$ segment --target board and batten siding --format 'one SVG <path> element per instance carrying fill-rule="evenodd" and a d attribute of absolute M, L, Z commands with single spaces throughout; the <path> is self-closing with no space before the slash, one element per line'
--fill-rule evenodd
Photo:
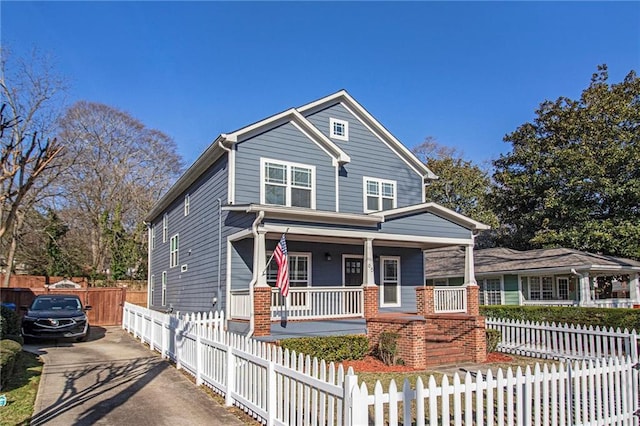
<path fill-rule="evenodd" d="M 396 181 L 397 207 L 422 203 L 423 178 L 415 171 L 381 140 L 365 126 L 340 103 L 305 117 L 329 138 L 329 130 L 330 118 L 345 120 L 349 122 L 349 141 L 331 140 L 350 156 L 351 162 L 344 165 L 339 177 L 339 208 L 341 212 L 360 213 L 364 212 L 364 176 L 372 178 Z"/>
<path fill-rule="evenodd" d="M 452 238 L 471 239 L 472 235 L 471 231 L 461 226 L 428 212 L 424 212 L 395 218 L 387 219 L 385 222 L 380 224 L 380 232 L 405 235 L 413 235 L 431 237 L 441 237 Z"/>
<path fill-rule="evenodd" d="M 336 198 L 335 194 L 336 168 L 333 164 L 331 156 L 315 142 L 309 138 L 291 123 L 287 123 L 234 145 L 236 149 L 236 163 L 235 200 L 237 204 L 260 203 L 260 172 L 261 158 L 297 163 L 315 167 L 315 197 L 317 210 L 335 211 Z"/>
<path fill-rule="evenodd" d="M 520 295 L 517 275 L 503 275 L 503 291 L 504 289 L 503 297 L 503 301 L 505 305 L 520 305 Z"/>
<path fill-rule="evenodd" d="M 224 290 L 217 296 L 217 284 L 218 268 L 221 268 L 221 287 L 224 289 L 226 249 L 226 244 L 222 243 L 222 263 L 218 257 L 218 226 L 225 230 L 226 212 L 222 212 L 222 223 L 219 222 L 219 198 L 224 204 L 227 199 L 227 156 L 222 157 L 204 173 L 163 212 L 153 220 L 156 241 L 155 249 L 151 250 L 151 273 L 154 277 L 153 309 L 164 310 L 170 308 L 184 312 L 207 311 L 214 309 L 212 302 L 214 297 L 218 297 L 218 304 L 224 305 Z M 175 234 L 179 234 L 179 261 L 176 267 L 170 268 L 170 240 Z M 161 305 L 162 285 L 162 271 L 167 271 L 167 282 L 166 305 Z M 162 242 L 162 223 L 165 212 L 168 218 L 167 242 Z M 184 216 L 184 197 L 189 193 L 190 203 L 189 215 Z M 223 236 L 223 243 L 227 239 Z"/>

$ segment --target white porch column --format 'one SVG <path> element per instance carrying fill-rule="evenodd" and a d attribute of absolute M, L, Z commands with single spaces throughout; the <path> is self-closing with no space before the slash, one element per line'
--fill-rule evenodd
<path fill-rule="evenodd" d="M 477 284 L 475 277 L 474 258 L 473 252 L 474 248 L 474 243 L 466 246 L 465 249 L 465 269 L 464 284 L 467 286 L 476 286 Z"/>
<path fill-rule="evenodd" d="M 579 306 L 589 306 L 592 304 L 591 293 L 591 288 L 590 277 L 588 271 L 586 272 L 578 274 L 579 280 L 579 288 L 580 292 L 579 297 Z"/>
<path fill-rule="evenodd" d="M 630 290 L 630 299 L 633 304 L 640 304 L 640 273 L 630 273 L 630 284 L 629 282 Z"/>
<path fill-rule="evenodd" d="M 364 261 L 365 269 L 363 275 L 363 285 L 366 286 L 371 285 L 375 285 L 374 266 L 372 239 L 368 237 L 364 242 Z"/>
<path fill-rule="evenodd" d="M 258 230 L 257 237 L 254 241 L 254 271 L 256 282 L 255 287 L 266 287 L 268 286 L 266 278 L 266 260 L 265 237 L 266 231 Z"/>

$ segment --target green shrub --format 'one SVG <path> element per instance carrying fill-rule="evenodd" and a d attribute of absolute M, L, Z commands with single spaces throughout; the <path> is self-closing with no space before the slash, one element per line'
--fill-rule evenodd
<path fill-rule="evenodd" d="M 382 332 L 379 337 L 379 341 L 377 347 L 376 354 L 379 359 L 387 365 L 396 365 L 398 360 L 397 357 L 398 347 L 397 343 L 399 336 L 399 334 L 391 332 Z"/>
<path fill-rule="evenodd" d="M 486 345 L 487 353 L 496 351 L 498 346 L 502 339 L 502 333 L 498 330 L 490 329 L 486 329 Z"/>
<path fill-rule="evenodd" d="M 0 389 L 2 389 L 13 374 L 14 367 L 19 356 L 22 348 L 20 344 L 12 340 L 3 339 L 5 340 L 0 340 L 0 368 L 2 372 L 0 376 Z"/>
<path fill-rule="evenodd" d="M 323 359 L 328 362 L 338 362 L 346 360 L 356 360 L 363 359 L 365 355 L 369 352 L 369 341 L 367 337 L 363 335 L 347 335 L 343 336 L 309 337 L 286 339 L 279 342 L 280 346 L 286 349 L 321 359 Z"/>
<path fill-rule="evenodd" d="M 20 319 L 18 313 L 11 309 L 5 306 L 0 306 L 0 339 L 5 338 L 2 336 L 13 335 L 20 335 Z"/>
<path fill-rule="evenodd" d="M 626 329 L 640 331 L 640 309 L 610 308 L 572 307 L 524 306 L 492 305 L 492 306 L 480 306 L 480 314 L 488 318 L 508 319 L 561 324 L 570 324 L 586 326 Z"/>

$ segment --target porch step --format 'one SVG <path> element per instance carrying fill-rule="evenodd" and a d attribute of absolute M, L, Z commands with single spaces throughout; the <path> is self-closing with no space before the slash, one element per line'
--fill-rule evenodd
<path fill-rule="evenodd" d="M 459 342 L 455 341 L 455 336 L 448 335 L 442 332 L 437 325 L 431 323 L 427 325 L 425 334 L 426 366 L 455 365 L 469 362 L 470 354 L 466 353 L 464 349 Z"/>

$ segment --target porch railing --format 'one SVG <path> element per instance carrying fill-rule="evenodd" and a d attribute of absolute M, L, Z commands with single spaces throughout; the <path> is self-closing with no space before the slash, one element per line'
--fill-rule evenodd
<path fill-rule="evenodd" d="M 282 319 L 285 315 L 288 320 L 299 320 L 333 318 L 359 318 L 364 316 L 364 306 L 363 291 L 361 287 L 313 287 L 299 288 L 291 287 L 284 307 L 284 301 L 277 288 L 272 289 L 271 302 L 271 320 Z"/>
<path fill-rule="evenodd" d="M 467 292 L 465 287 L 436 287 L 434 290 L 434 309 L 435 313 L 454 313 L 467 312 Z"/>
<path fill-rule="evenodd" d="M 251 311 L 252 308 L 250 296 L 249 289 L 245 289 L 241 290 L 231 290 L 230 307 L 230 319 L 241 319 L 246 320 L 250 319 Z"/>

